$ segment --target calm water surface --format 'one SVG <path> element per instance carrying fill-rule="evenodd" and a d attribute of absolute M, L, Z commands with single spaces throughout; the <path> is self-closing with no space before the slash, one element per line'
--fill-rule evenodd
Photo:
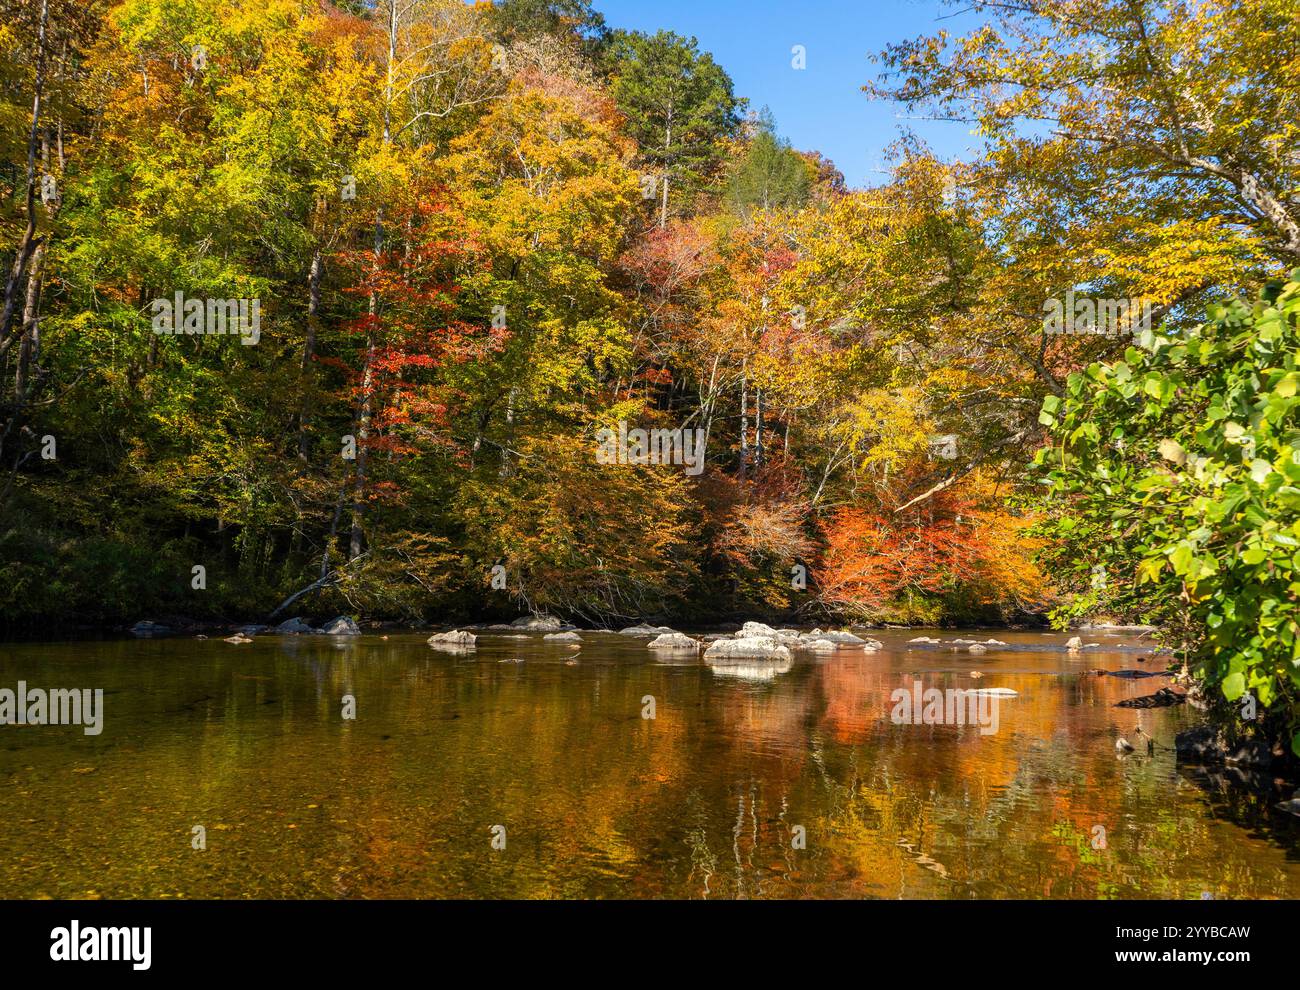
<path fill-rule="evenodd" d="M 983 656 L 908 647 L 911 631 L 879 633 L 883 652 L 844 649 L 822 659 L 800 654 L 791 664 L 724 668 L 652 655 L 641 639 L 585 632 L 581 653 L 529 637 L 481 636 L 475 653 L 435 653 L 420 635 L 258 638 L 251 646 L 187 639 L 0 645 L 0 686 L 104 688 L 104 732 L 88 738 L 79 727 L 0 726 L 0 897 L 438 898 L 443 897 L 905 898 L 1300 897 L 1300 822 L 1261 799 L 1208 792 L 1165 749 L 1119 758 L 1113 742 L 1140 723 L 1164 747 L 1199 714 L 1186 707 L 1138 712 L 1113 706 L 1170 682 L 1094 676 L 1091 669 L 1146 669 L 1132 638 L 1093 635 L 1105 648 L 1072 658 L 1062 636 L 1035 632 L 963 634 L 1009 642 Z M 1019 696 L 999 704 L 999 728 L 894 725 L 890 692 L 916 681 L 937 688 L 1012 688 Z M 206 828 L 207 850 L 191 849 L 193 826 Z M 341 718 L 343 696 L 356 697 L 356 721 Z M 494 851 L 492 827 L 505 826 L 506 848 Z M 806 849 L 791 847 L 796 825 L 805 829 Z M 642 718 L 646 695 L 654 697 L 656 718 Z"/>

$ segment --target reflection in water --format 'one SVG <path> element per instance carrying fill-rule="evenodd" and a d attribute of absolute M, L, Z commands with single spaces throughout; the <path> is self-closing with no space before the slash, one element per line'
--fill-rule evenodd
<path fill-rule="evenodd" d="M 730 660 L 723 662 L 705 661 L 714 676 L 756 682 L 774 681 L 778 675 L 788 673 L 793 667 L 793 660 L 761 660 L 743 661 Z"/>
<path fill-rule="evenodd" d="M 1131 641 L 1103 638 L 1103 648 L 1068 654 L 1062 636 L 999 632 L 1006 644 L 979 655 L 906 644 L 914 634 L 878 634 L 887 648 L 713 666 L 694 658 L 656 656 L 637 638 L 586 633 L 580 657 L 539 640 L 482 636 L 472 654 L 437 653 L 416 635 L 380 638 L 260 637 L 251 645 L 169 640 L 0 646 L 0 687 L 28 682 L 105 689 L 104 732 L 89 738 L 77 727 L 0 726 L 0 783 L 9 799 L 0 827 L 0 897 L 778 897 L 895 898 L 1300 897 L 1300 830 L 1265 797 L 1253 799 L 1174 767 L 1173 734 L 1198 716 L 1184 707 L 1144 711 L 1113 707 L 1168 682 L 1097 676 L 1093 670 L 1143 667 Z M 928 689 L 1013 689 L 993 735 L 974 725 L 894 724 L 890 693 L 919 681 Z M 1140 722 L 1158 749 L 1117 757 L 1113 742 Z M 190 848 L 194 825 L 207 829 L 207 850 Z M 344 695 L 356 698 L 356 721 L 341 718 Z M 505 827 L 506 849 L 493 850 L 491 829 Z M 645 695 L 655 698 L 655 719 L 642 718 Z"/>

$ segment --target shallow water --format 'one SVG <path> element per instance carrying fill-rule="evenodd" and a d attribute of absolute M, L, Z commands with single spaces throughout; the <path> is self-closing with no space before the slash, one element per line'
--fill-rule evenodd
<path fill-rule="evenodd" d="M 1139 724 L 1163 747 L 1199 714 L 1188 707 L 1141 711 L 1113 707 L 1170 682 L 1094 676 L 1088 670 L 1156 667 L 1133 637 L 1090 636 L 1105 647 L 1072 657 L 1060 635 L 1033 632 L 927 633 L 932 636 L 1006 640 L 983 656 L 907 646 L 922 631 L 888 632 L 881 653 L 844 648 L 824 658 L 799 653 L 791 664 L 713 668 L 694 658 L 655 657 L 641 639 L 585 632 L 580 652 L 540 640 L 482 635 L 473 654 L 437 653 L 419 636 L 258 637 L 252 645 L 183 639 L 0 645 L 0 686 L 103 688 L 103 734 L 87 737 L 79 726 L 0 726 L 0 897 L 466 897 L 895 898 L 1300 897 L 1300 822 L 1263 799 L 1208 792 L 1164 748 L 1120 758 L 1113 743 Z M 1012 688 L 1018 696 L 998 702 L 998 727 L 894 724 L 891 691 L 918 681 L 928 688 Z M 343 696 L 356 698 L 356 720 L 342 718 Z M 195 825 L 206 829 L 206 849 L 193 849 Z M 655 718 L 642 717 L 652 695 Z"/>

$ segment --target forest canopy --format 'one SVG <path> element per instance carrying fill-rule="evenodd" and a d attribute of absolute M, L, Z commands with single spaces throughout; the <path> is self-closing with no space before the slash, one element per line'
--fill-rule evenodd
<path fill-rule="evenodd" d="M 1029 468 L 1062 416 L 1085 416 L 1090 368 L 1134 367 L 1134 333 L 1058 332 L 1043 317 L 1053 299 L 1121 300 L 1176 337 L 1300 264 L 1300 62 L 1294 9 L 1285 1 L 1034 0 L 1015 6 L 974 2 L 984 26 L 964 38 L 938 32 L 884 50 L 864 95 L 970 124 L 984 144 L 971 162 L 944 162 L 906 130 L 891 144 L 888 182 L 857 190 L 815 149 L 794 149 L 694 37 L 612 30 L 589 1 L 327 0 L 3 0 L 0 24 L 0 255 L 6 290 L 0 318 L 0 602 L 8 629 L 127 623 L 144 615 L 259 618 L 308 587 L 300 609 L 416 622 L 549 611 L 596 625 L 646 616 L 830 615 L 866 622 L 1016 622 L 1100 606 L 1085 552 L 1060 567 L 1062 533 L 1042 524 L 1058 511 Z M 1169 578 L 1143 547 L 1107 544 L 1147 582 Z M 1150 619 L 1143 596 L 1108 595 L 1112 615 Z M 701 443 L 698 473 L 673 457 Z M 1086 500 L 1095 481 L 1074 474 L 1069 491 Z M 618 435 L 620 456 L 601 457 L 602 439 Z"/>

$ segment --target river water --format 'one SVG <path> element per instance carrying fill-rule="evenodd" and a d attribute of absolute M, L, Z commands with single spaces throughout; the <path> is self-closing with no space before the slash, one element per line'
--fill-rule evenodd
<path fill-rule="evenodd" d="M 77 726 L 0 725 L 0 898 L 1177 898 L 1300 897 L 1300 820 L 1273 809 L 1274 798 L 1208 790 L 1172 756 L 1173 734 L 1201 717 L 1190 706 L 1140 711 L 1114 706 L 1170 683 L 1162 677 L 1128 681 L 1090 671 L 1159 668 L 1134 637 L 1092 635 L 1102 646 L 1071 655 L 1062 635 L 1037 632 L 928 632 L 932 636 L 1004 640 L 983 655 L 907 644 L 925 631 L 885 632 L 883 652 L 843 649 L 822 657 L 798 653 L 791 663 L 711 667 L 696 657 L 654 656 L 643 638 L 585 632 L 580 651 L 529 636 L 481 635 L 474 653 L 440 654 L 414 633 L 352 638 L 261 636 L 248 646 L 188 638 L 0 645 L 0 688 L 102 688 L 104 729 L 93 737 Z M 996 703 L 996 732 L 970 724 L 897 724 L 893 691 L 922 687 L 1016 691 Z M 1158 745 L 1153 756 L 1133 731 L 1139 722 Z M 1132 755 L 1116 754 L 1121 734 L 1139 745 Z M 345 695 L 355 699 L 355 718 L 344 718 Z"/>

